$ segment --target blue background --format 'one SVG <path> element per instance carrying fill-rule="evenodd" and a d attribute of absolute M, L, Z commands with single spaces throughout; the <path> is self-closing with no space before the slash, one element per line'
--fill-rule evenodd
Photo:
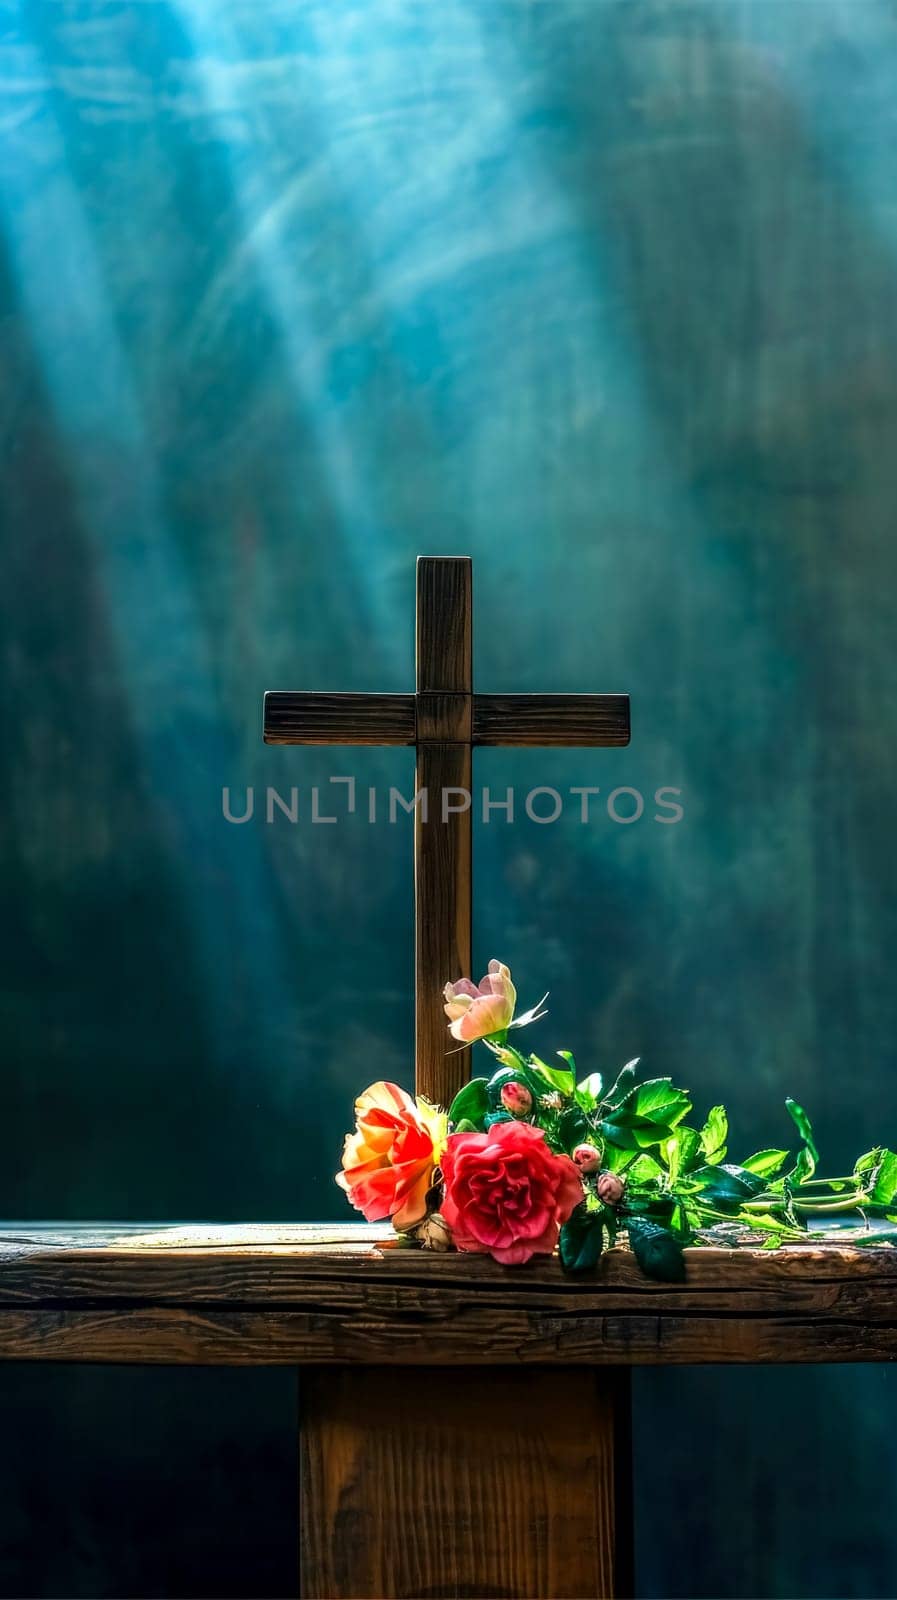
<path fill-rule="evenodd" d="M 897 21 L 887 0 L 374 0 L 373 4 L 287 0 L 38 0 L 0 7 L 3 483 L 2 857 L 3 1212 L 12 1217 L 266 1219 L 346 1215 L 331 1178 L 354 1092 L 375 1075 L 412 1081 L 411 826 L 310 822 L 310 787 L 351 771 L 362 786 L 411 785 L 408 752 L 263 749 L 259 701 L 267 686 L 406 690 L 413 685 L 413 563 L 418 552 L 474 555 L 476 684 L 483 690 L 629 690 L 634 738 L 628 751 L 482 752 L 476 778 L 491 789 L 633 785 L 647 797 L 639 822 L 561 820 L 477 826 L 476 950 L 511 962 L 525 1004 L 552 990 L 534 1047 L 571 1046 L 588 1071 L 640 1056 L 690 1086 L 700 1107 L 724 1097 L 744 1148 L 782 1138 L 786 1092 L 810 1106 L 830 1169 L 897 1131 L 894 811 L 897 662 L 893 641 L 897 290 L 894 172 Z M 8 1433 L 0 1465 L 0 1584 L 6 1594 L 257 1594 L 265 1546 L 265 1593 L 294 1589 L 293 1377 L 289 1374 L 4 1373 Z M 894 1380 L 884 1368 L 636 1374 L 640 1595 L 884 1597 L 896 1593 Z M 300 787 L 301 822 L 265 821 L 266 786 Z M 682 822 L 653 821 L 658 786 L 682 789 Z M 225 785 L 238 812 L 251 785 L 256 814 L 239 827 L 221 815 Z"/>

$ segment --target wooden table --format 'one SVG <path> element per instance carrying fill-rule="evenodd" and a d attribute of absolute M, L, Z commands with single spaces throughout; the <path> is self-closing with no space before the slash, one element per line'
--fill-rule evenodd
<path fill-rule="evenodd" d="M 485 1257 L 400 1250 L 384 1228 L 361 1226 L 6 1226 L 0 1229 L 0 1356 L 12 1360 L 201 1364 L 284 1364 L 309 1367 L 300 1389 L 302 1594 L 313 1597 L 575 1597 L 625 1595 L 631 1586 L 631 1515 L 628 1368 L 643 1364 L 885 1361 L 897 1358 L 897 1245 L 806 1244 L 780 1250 L 706 1249 L 687 1251 L 687 1282 L 665 1286 L 645 1281 L 624 1248 L 609 1252 L 594 1280 L 566 1280 L 555 1259 L 508 1270 Z"/>

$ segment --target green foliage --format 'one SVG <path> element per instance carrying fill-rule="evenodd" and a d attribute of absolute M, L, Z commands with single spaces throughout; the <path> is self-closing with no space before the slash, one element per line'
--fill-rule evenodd
<path fill-rule="evenodd" d="M 554 1090 L 566 1096 L 572 1096 L 575 1086 L 575 1073 L 569 1069 L 563 1070 L 555 1068 L 544 1062 L 536 1054 L 531 1054 L 526 1065 L 541 1079 L 544 1080 L 543 1093 L 545 1089 Z"/>
<path fill-rule="evenodd" d="M 630 1218 L 627 1225 L 630 1246 L 642 1271 L 650 1278 L 667 1282 L 679 1282 L 685 1280 L 686 1272 L 682 1244 L 669 1229 L 640 1215 Z"/>
<path fill-rule="evenodd" d="M 724 1105 L 716 1105 L 710 1111 L 700 1134 L 700 1143 L 706 1164 L 716 1164 L 723 1161 L 727 1152 L 728 1118 Z"/>
<path fill-rule="evenodd" d="M 742 1165 L 748 1171 L 762 1178 L 772 1177 L 777 1175 L 788 1158 L 788 1151 L 776 1148 L 769 1148 L 760 1151 L 746 1158 Z"/>
<path fill-rule="evenodd" d="M 629 1090 L 601 1123 L 601 1130 L 607 1140 L 624 1148 L 646 1149 L 669 1139 L 675 1127 L 690 1111 L 691 1103 L 684 1092 L 674 1087 L 670 1078 L 649 1080 Z"/>
<path fill-rule="evenodd" d="M 705 1165 L 695 1173 L 695 1180 L 701 1184 L 701 1198 L 713 1207 L 722 1210 L 738 1210 L 743 1202 L 752 1200 L 764 1189 L 764 1179 L 737 1165 L 724 1163 L 718 1166 Z"/>
<path fill-rule="evenodd" d="M 855 1175 L 865 1179 L 865 1185 L 869 1190 L 869 1199 L 872 1206 L 891 1207 L 897 1199 L 897 1154 L 885 1148 L 880 1147 L 860 1158 L 855 1167 Z"/>
<path fill-rule="evenodd" d="M 592 1111 L 600 1102 L 603 1084 L 602 1074 L 596 1072 L 583 1079 L 576 1085 L 575 1098 L 580 1107 L 586 1111 Z M 562 1055 L 566 1052 L 557 1052 Z"/>
<path fill-rule="evenodd" d="M 674 1186 L 680 1174 L 688 1174 L 706 1152 L 704 1148 L 704 1136 L 693 1129 L 683 1125 L 677 1128 L 675 1132 L 662 1146 L 663 1157 L 667 1164 L 670 1184 Z"/>
<path fill-rule="evenodd" d="M 457 1126 L 462 1122 L 469 1124 L 472 1129 L 480 1130 L 488 1107 L 487 1080 L 481 1076 L 470 1080 L 456 1095 L 449 1110 L 449 1121 L 451 1126 L 461 1131 Z"/>
<path fill-rule="evenodd" d="M 567 1273 L 578 1274 L 593 1270 L 597 1264 L 603 1248 L 605 1225 L 603 1212 L 589 1209 L 584 1200 L 574 1211 L 560 1231 L 559 1251 L 562 1266 Z"/>
<path fill-rule="evenodd" d="M 629 1093 L 636 1080 L 636 1068 L 640 1058 L 634 1058 L 622 1068 L 615 1082 L 604 1098 L 604 1104 L 609 1107 L 614 1107 Z"/>
<path fill-rule="evenodd" d="M 727 1238 L 743 1238 L 770 1248 L 804 1236 L 808 1225 L 853 1212 L 897 1222 L 897 1153 L 879 1145 L 859 1158 L 852 1174 L 828 1179 L 817 1176 L 819 1155 L 810 1119 L 804 1109 L 789 1097 L 785 1106 L 801 1140 L 795 1156 L 779 1146 L 760 1149 L 738 1164 L 726 1160 L 729 1131 L 726 1107 L 716 1104 L 697 1128 L 686 1121 L 693 1107 L 689 1095 L 665 1076 L 636 1081 L 637 1061 L 629 1061 L 606 1092 L 599 1072 L 577 1080 L 575 1062 L 570 1052 L 556 1052 L 564 1065 L 560 1068 L 493 1041 L 489 1046 L 501 1065 L 491 1078 L 474 1078 L 455 1098 L 449 1114 L 455 1131 L 484 1130 L 510 1115 L 501 1105 L 502 1085 L 515 1080 L 530 1089 L 534 1103 L 528 1117 L 542 1128 L 550 1147 L 567 1155 L 584 1142 L 601 1152 L 602 1168 L 621 1177 L 625 1189 L 619 1203 L 603 1205 L 598 1197 L 597 1172 L 585 1179 L 586 1198 L 561 1230 L 560 1255 L 565 1272 L 580 1273 L 594 1270 L 619 1225 L 625 1226 L 635 1258 L 646 1275 L 664 1281 L 680 1281 L 685 1273 L 684 1244 L 709 1242 L 722 1222 L 728 1226 Z"/>
<path fill-rule="evenodd" d="M 812 1177 L 816 1169 L 819 1158 L 811 1124 L 807 1112 L 796 1102 L 788 1096 L 785 1105 L 803 1141 L 794 1170 L 794 1178 L 796 1182 L 801 1183 Z"/>
<path fill-rule="evenodd" d="M 635 1147 L 628 1149 L 609 1143 L 605 1146 L 603 1161 L 605 1169 L 618 1175 L 625 1174 L 637 1159 L 639 1152 Z"/>

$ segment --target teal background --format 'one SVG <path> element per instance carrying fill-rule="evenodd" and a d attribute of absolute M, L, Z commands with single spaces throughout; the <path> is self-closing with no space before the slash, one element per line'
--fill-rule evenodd
<path fill-rule="evenodd" d="M 897 663 L 893 643 L 897 292 L 894 99 L 897 23 L 887 0 L 374 0 L 188 0 L 0 5 L 3 487 L 2 626 L 3 1157 L 0 1208 L 8 1217 L 274 1219 L 346 1216 L 331 1178 L 354 1092 L 375 1075 L 412 1081 L 411 837 L 409 823 L 310 825 L 310 787 L 351 771 L 362 785 L 411 785 L 409 753 L 266 749 L 260 743 L 260 698 L 266 686 L 407 690 L 413 682 L 413 562 L 418 551 L 474 555 L 476 685 L 502 691 L 629 690 L 634 740 L 627 752 L 482 752 L 476 778 L 489 786 L 633 785 L 647 797 L 632 827 L 596 819 L 477 826 L 476 952 L 510 961 L 525 1004 L 552 990 L 534 1047 L 571 1046 L 589 1071 L 640 1056 L 692 1087 L 700 1107 L 723 1096 L 745 1149 L 783 1136 L 786 1092 L 810 1106 L 829 1167 L 897 1133 L 894 814 Z M 289 1374 L 6 1371 L 0 1374 L 0 1589 L 8 1595 L 286 1594 L 294 1590 L 294 1378 Z M 889 1369 L 644 1371 L 635 1375 L 639 1595 L 882 1598 L 896 1594 L 894 1380 Z M 264 822 L 264 788 L 296 785 L 303 820 Z M 256 790 L 256 814 L 240 827 L 222 817 L 222 788 Z M 650 796 L 662 784 L 682 789 L 682 823 L 657 824 Z"/>

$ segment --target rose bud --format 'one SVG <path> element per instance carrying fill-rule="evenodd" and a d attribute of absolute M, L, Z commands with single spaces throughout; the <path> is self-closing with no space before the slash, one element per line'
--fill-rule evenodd
<path fill-rule="evenodd" d="M 517 1081 L 511 1081 L 506 1083 L 501 1087 L 500 1094 L 501 1103 L 505 1110 L 516 1116 L 526 1116 L 533 1108 L 533 1097 L 529 1089 L 523 1084 Z"/>
<path fill-rule="evenodd" d="M 577 1146 L 573 1152 L 573 1159 L 582 1173 L 587 1174 L 593 1173 L 599 1168 L 601 1159 L 600 1152 L 594 1147 L 585 1143 Z"/>
<path fill-rule="evenodd" d="M 603 1171 L 599 1176 L 596 1187 L 598 1196 L 605 1204 L 612 1205 L 618 1204 L 622 1198 L 624 1190 L 623 1180 L 615 1173 L 608 1171 Z"/>
<path fill-rule="evenodd" d="M 452 1239 L 449 1227 L 441 1213 L 435 1212 L 428 1215 L 417 1227 L 414 1231 L 415 1236 L 422 1247 L 430 1251 L 444 1252 L 452 1249 Z"/>

